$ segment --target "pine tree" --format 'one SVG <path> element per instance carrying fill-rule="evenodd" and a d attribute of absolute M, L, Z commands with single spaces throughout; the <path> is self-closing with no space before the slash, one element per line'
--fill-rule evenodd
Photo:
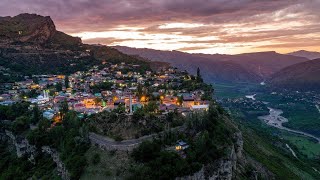
<path fill-rule="evenodd" d="M 65 87 L 68 88 L 69 88 L 69 80 L 67 74 L 65 77 Z"/>
<path fill-rule="evenodd" d="M 198 66 L 197 71 L 197 75 L 196 80 L 199 82 L 203 82 L 200 71 L 200 69 Z"/>
<path fill-rule="evenodd" d="M 36 104 L 34 108 L 33 107 L 33 112 L 32 123 L 35 124 L 39 122 L 40 118 L 40 111 L 38 106 Z"/>

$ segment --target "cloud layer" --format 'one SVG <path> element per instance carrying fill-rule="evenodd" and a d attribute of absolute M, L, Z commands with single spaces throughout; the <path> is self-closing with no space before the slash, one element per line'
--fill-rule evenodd
<path fill-rule="evenodd" d="M 178 50 L 190 52 L 217 53 L 226 53 L 230 54 L 255 51 L 274 50 L 281 52 L 286 52 L 301 49 L 320 51 L 320 13 L 317 13 L 320 7 L 320 0 L 314 0 L 213 0 L 106 0 L 74 0 L 70 1 L 60 0 L 0 0 L 0 16 L 13 16 L 25 12 L 51 16 L 55 22 L 58 29 L 72 35 L 80 36 L 87 43 L 98 43 L 110 45 L 124 45 L 128 46 L 170 50 Z"/>

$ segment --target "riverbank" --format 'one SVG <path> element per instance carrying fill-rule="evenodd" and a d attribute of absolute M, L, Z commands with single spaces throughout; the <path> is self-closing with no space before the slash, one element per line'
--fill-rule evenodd
<path fill-rule="evenodd" d="M 259 116 L 258 119 L 262 120 L 267 124 L 274 127 L 294 133 L 301 135 L 317 140 L 320 145 L 320 138 L 317 137 L 308 133 L 307 133 L 300 131 L 291 129 L 283 126 L 282 124 L 288 122 L 288 119 L 280 115 L 284 114 L 283 113 L 283 111 L 279 109 L 274 109 L 270 107 L 268 107 L 269 111 L 269 115 L 263 116 Z"/>

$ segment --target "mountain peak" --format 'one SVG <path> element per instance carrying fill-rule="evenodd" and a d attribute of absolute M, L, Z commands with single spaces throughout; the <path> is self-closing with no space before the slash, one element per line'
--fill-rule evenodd
<path fill-rule="evenodd" d="M 33 14 L 24 13 L 13 17 L 4 17 L 0 18 L 0 44 L 26 43 L 30 44 L 41 45 L 46 45 L 46 44 L 59 42 L 60 43 L 71 43 L 69 42 L 64 42 L 63 39 L 67 39 L 71 41 L 73 45 L 74 44 L 78 44 L 82 42 L 80 38 L 74 38 L 61 32 L 57 31 L 55 25 L 50 16 L 44 16 Z"/>

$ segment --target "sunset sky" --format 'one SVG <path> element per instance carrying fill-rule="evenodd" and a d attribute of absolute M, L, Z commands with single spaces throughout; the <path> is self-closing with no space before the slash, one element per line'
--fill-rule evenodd
<path fill-rule="evenodd" d="M 320 51 L 320 0 L 192 0 L 68 0 L 0 0 L 0 16 L 14 16 L 20 13 L 34 13 L 52 17 L 56 25 L 57 29 L 71 35 L 81 37 L 84 43 L 97 43 L 109 45 L 118 45 L 142 48 L 148 48 L 164 50 L 176 50 L 194 53 L 209 53 L 234 54 L 258 51 L 275 51 L 284 53 L 303 49 L 313 51 Z"/>

